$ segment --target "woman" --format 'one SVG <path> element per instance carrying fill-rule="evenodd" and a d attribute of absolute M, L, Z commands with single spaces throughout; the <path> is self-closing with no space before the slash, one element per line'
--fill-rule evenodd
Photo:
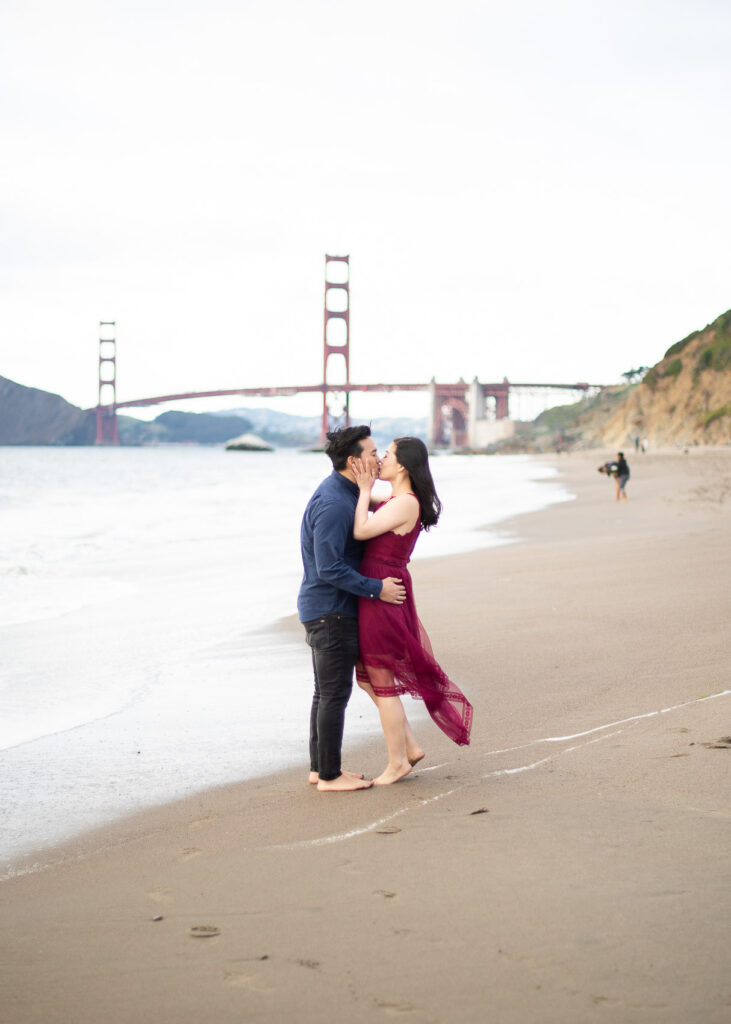
<path fill-rule="evenodd" d="M 394 440 L 385 454 L 380 467 L 380 478 L 392 484 L 392 496 L 369 515 L 371 491 L 378 473 L 359 464 L 354 470 L 360 492 L 355 514 L 354 537 L 368 542 L 360 571 L 372 578 L 400 577 L 406 589 L 406 601 L 399 606 L 359 599 L 359 632 L 360 660 L 356 667 L 358 683 L 372 697 L 378 708 L 388 750 L 389 762 L 382 774 L 373 781 L 377 785 L 387 785 L 402 779 L 425 754 L 414 737 L 398 694 L 409 693 L 423 700 L 433 720 L 452 740 L 461 745 L 468 745 L 473 709 L 461 691 L 449 680 L 433 657 L 430 643 L 416 613 L 410 576 L 406 567 L 421 529 L 427 530 L 438 521 L 442 509 L 429 468 L 427 448 L 418 438 L 405 437 Z"/>

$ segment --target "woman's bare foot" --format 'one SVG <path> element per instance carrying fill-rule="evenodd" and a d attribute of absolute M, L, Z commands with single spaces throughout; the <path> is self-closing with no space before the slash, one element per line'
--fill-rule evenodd
<path fill-rule="evenodd" d="M 320 779 L 317 783 L 317 787 L 318 791 L 351 791 L 370 788 L 374 783 L 370 780 L 356 777 L 349 773 L 342 773 L 339 777 L 333 780 L 324 780 Z"/>
<path fill-rule="evenodd" d="M 373 780 L 373 785 L 383 786 L 392 784 L 402 779 L 411 772 L 412 765 L 407 761 L 397 767 L 393 767 L 389 764 L 382 774 Z"/>
<path fill-rule="evenodd" d="M 309 784 L 316 785 L 319 780 L 319 773 L 312 771 L 309 774 Z M 342 769 L 342 775 L 354 778 L 355 779 L 364 779 L 364 775 L 347 771 Z"/>
<path fill-rule="evenodd" d="M 425 757 L 425 752 L 419 748 L 417 751 L 407 754 L 408 758 L 409 764 L 413 767 Z"/>

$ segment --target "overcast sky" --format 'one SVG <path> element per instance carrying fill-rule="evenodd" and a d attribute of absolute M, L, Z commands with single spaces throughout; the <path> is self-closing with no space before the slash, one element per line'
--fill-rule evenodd
<path fill-rule="evenodd" d="M 628 368 L 657 361 L 669 345 L 731 307 L 731 59 L 731 5 L 728 0 L 434 1 L 424 0 L 174 0 L 2 0 L 0 19 L 2 266 L 0 305 L 0 374 L 90 407 L 96 403 L 98 320 L 117 320 L 119 400 L 189 390 L 318 382 L 322 375 L 324 253 L 351 255 L 351 380 L 357 382 L 473 379 L 613 382 Z M 319 409 L 316 398 L 285 401 L 278 407 L 298 413 Z M 390 397 L 389 411 L 414 411 L 414 399 Z M 355 415 L 382 408 L 361 398 Z"/>

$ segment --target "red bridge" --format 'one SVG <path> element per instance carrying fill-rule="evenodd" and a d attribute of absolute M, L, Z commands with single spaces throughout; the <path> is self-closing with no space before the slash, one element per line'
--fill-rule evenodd
<path fill-rule="evenodd" d="M 481 383 L 475 378 L 470 384 L 462 380 L 452 384 L 438 383 L 434 380 L 426 383 L 385 383 L 353 384 L 349 378 L 349 256 L 329 256 L 325 255 L 325 296 L 322 383 L 309 385 L 250 387 L 178 393 L 121 401 L 116 399 L 116 351 L 115 322 L 100 322 L 98 403 L 95 409 L 97 420 L 96 444 L 119 444 L 117 409 L 150 406 L 185 400 L 219 397 L 280 397 L 306 393 L 319 393 L 323 395 L 321 438 L 336 425 L 349 425 L 349 396 L 355 392 L 429 392 L 431 400 L 429 442 L 434 446 L 485 447 L 488 435 L 508 436 L 510 392 L 520 390 L 558 389 L 586 394 L 600 390 L 604 386 L 585 383 L 514 383 L 504 379 L 499 383 Z M 328 375 L 328 363 L 332 359 L 337 361 L 343 382 L 333 383 Z"/>

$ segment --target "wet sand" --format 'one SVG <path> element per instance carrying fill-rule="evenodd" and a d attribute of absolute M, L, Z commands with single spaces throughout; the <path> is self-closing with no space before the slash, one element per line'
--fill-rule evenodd
<path fill-rule="evenodd" d="M 240 1021 L 455 1022 L 725 1022 L 731 1018 L 731 965 L 729 961 L 731 777 L 730 573 L 731 449 L 634 456 L 627 503 L 613 503 L 613 485 L 594 469 L 610 452 L 552 458 L 578 498 L 503 525 L 520 543 L 413 565 L 418 606 L 438 658 L 476 706 L 472 746 L 457 749 L 421 714 L 414 721 L 427 756 L 406 780 L 394 786 L 352 794 L 320 794 L 307 784 L 304 721 L 302 770 L 217 790 L 119 822 L 36 858 L 45 868 L 3 881 L 0 984 L 5 1018 L 15 1024 Z M 375 776 L 385 764 L 380 742 L 358 747 L 346 743 L 346 766 Z M 355 694 L 349 715 L 374 714 L 364 695 Z"/>

